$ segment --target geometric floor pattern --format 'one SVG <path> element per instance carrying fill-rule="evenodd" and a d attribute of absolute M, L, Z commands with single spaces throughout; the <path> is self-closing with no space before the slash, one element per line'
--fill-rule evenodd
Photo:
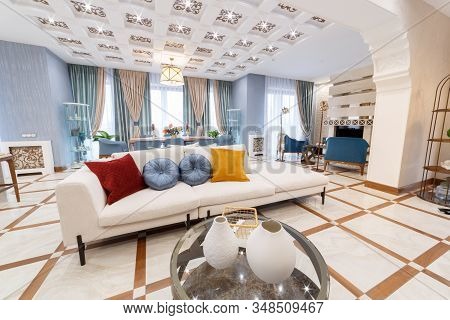
<path fill-rule="evenodd" d="M 450 299 L 450 264 L 449 241 L 450 219 L 438 211 L 437 206 L 419 199 L 412 192 L 396 196 L 364 187 L 364 177 L 354 170 L 332 167 L 326 174 L 330 177 L 325 206 L 318 196 L 304 198 L 263 207 L 260 212 L 266 216 L 285 222 L 305 234 L 321 252 L 328 266 L 331 278 L 330 299 Z M 119 241 L 108 241 L 88 247 L 86 266 L 80 267 L 76 249 L 64 247 L 60 232 L 59 219 L 54 192 L 56 184 L 72 173 L 66 172 L 42 176 L 23 176 L 19 178 L 22 202 L 16 203 L 12 189 L 0 194 L 0 299 L 171 299 L 169 261 L 173 247 L 184 232 L 182 228 L 158 234 L 148 235 L 144 233 Z"/>

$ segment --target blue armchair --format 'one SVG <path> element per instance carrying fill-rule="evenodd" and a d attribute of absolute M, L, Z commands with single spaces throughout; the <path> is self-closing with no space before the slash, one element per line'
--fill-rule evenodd
<path fill-rule="evenodd" d="M 361 171 L 361 175 L 365 174 L 364 173 L 364 169 L 366 162 L 367 154 L 369 145 L 365 139 L 359 138 L 335 137 L 331 137 L 327 139 L 327 144 L 326 153 L 324 157 L 324 171 L 330 162 L 337 162 L 354 164 L 359 166 Z"/>
<path fill-rule="evenodd" d="M 126 143 L 122 141 L 116 141 L 110 140 L 103 138 L 101 138 L 97 141 L 99 141 L 99 157 L 101 158 L 108 157 L 114 153 L 127 152 L 129 151 L 128 147 Z"/>
<path fill-rule="evenodd" d="M 297 153 L 298 156 L 302 153 L 304 148 L 307 144 L 307 142 L 302 140 L 298 140 L 291 138 L 287 135 L 285 135 L 284 138 L 284 147 L 281 148 L 281 160 L 284 161 L 284 154 L 287 153 Z"/>

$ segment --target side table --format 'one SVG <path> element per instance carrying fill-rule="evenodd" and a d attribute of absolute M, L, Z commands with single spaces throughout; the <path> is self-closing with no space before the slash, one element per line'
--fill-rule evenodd
<path fill-rule="evenodd" d="M 15 171 L 14 160 L 13 162 L 13 157 L 10 153 L 5 155 L 0 155 L 0 162 L 6 161 L 8 164 L 12 180 L 12 184 L 0 184 L 0 187 L 7 187 L 4 191 L 12 187 L 14 187 L 14 189 L 16 197 L 17 202 L 20 202 L 20 197 L 17 179 Z"/>

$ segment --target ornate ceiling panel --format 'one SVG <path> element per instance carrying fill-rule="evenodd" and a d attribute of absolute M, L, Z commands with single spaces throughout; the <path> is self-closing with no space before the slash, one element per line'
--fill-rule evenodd
<path fill-rule="evenodd" d="M 66 61 L 72 63 L 87 63 L 101 66 L 158 72 L 163 64 L 170 63 L 170 58 L 174 58 L 174 63 L 182 67 L 187 76 L 191 72 L 197 76 L 205 76 L 216 79 L 236 79 L 257 68 L 281 53 L 295 49 L 298 44 L 333 24 L 326 17 L 306 12 L 293 0 L 132 0 L 10 0 L 10 6 L 54 39 L 54 45 L 48 47 Z"/>

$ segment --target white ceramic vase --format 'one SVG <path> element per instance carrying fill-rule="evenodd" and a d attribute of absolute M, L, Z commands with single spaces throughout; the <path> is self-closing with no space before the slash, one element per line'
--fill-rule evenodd
<path fill-rule="evenodd" d="M 232 265 L 237 256 L 239 247 L 238 244 L 238 240 L 228 223 L 227 219 L 221 216 L 215 218 L 213 223 L 205 238 L 203 245 L 203 251 L 207 262 L 213 267 L 217 269 L 223 269 Z"/>
<path fill-rule="evenodd" d="M 295 267 L 296 261 L 296 253 L 292 238 L 286 232 L 279 222 L 272 220 L 267 220 L 260 223 L 258 227 L 250 234 L 247 243 L 246 253 L 248 262 L 252 270 L 258 278 L 268 283 L 279 283 L 287 279 L 292 273 Z"/>

